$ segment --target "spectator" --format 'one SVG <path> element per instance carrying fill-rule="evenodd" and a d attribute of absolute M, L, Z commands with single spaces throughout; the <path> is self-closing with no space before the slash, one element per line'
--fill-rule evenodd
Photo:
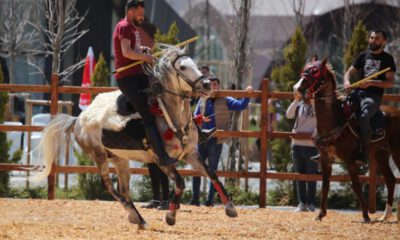
<path fill-rule="evenodd" d="M 167 210 L 169 206 L 169 180 L 167 176 L 157 165 L 153 163 L 149 163 L 148 166 L 149 173 L 151 181 L 151 186 L 153 194 L 153 199 L 147 204 L 142 206 L 142 208 L 156 208 L 160 210 Z M 160 193 L 160 186 L 161 188 L 161 192 Z M 161 193 L 162 192 L 162 199 L 161 197 Z"/>
<path fill-rule="evenodd" d="M 195 111 L 195 115 L 201 114 L 203 117 L 202 129 L 211 129 L 215 127 L 222 129 L 227 129 L 231 118 L 231 111 L 240 111 L 247 108 L 250 98 L 244 98 L 240 100 L 230 97 L 224 98 L 209 98 L 205 102 L 203 98 L 199 100 Z M 215 171 L 217 169 L 223 145 L 224 139 L 212 137 L 209 140 L 198 145 L 198 149 L 201 157 L 204 161 L 208 159 L 209 167 Z M 193 196 L 189 204 L 199 206 L 200 191 L 201 177 L 193 177 L 192 185 L 193 189 Z M 205 203 L 206 206 L 213 206 L 214 202 L 214 196 L 215 190 L 210 181 L 210 185 L 207 200 Z M 215 91 L 220 89 L 220 82 L 218 78 L 214 77 L 210 77 L 212 84 L 212 90 Z M 246 91 L 250 92 L 253 90 L 251 86 L 247 86 Z"/>
<path fill-rule="evenodd" d="M 286 112 L 286 117 L 290 119 L 295 119 L 295 123 L 292 132 L 297 133 L 312 133 L 316 128 L 316 119 L 313 104 L 306 100 L 301 100 L 301 95 L 296 92 L 294 96 L 294 101 L 289 106 Z M 298 139 L 294 137 L 292 139 L 292 158 L 294 166 L 296 172 L 302 174 L 317 174 L 318 167 L 318 163 L 310 158 L 318 154 L 318 151 L 312 140 Z M 304 211 L 315 211 L 316 181 L 296 181 L 297 191 L 297 196 L 299 204 L 295 211 L 297 212 Z"/>
<path fill-rule="evenodd" d="M 204 76 L 208 78 L 210 75 L 210 71 L 209 66 L 202 66 L 200 70 L 201 70 L 201 72 Z"/>

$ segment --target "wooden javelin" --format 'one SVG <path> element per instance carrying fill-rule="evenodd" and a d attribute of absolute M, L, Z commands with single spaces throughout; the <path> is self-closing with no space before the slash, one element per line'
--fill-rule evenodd
<path fill-rule="evenodd" d="M 344 88 L 337 91 L 339 92 L 345 90 L 345 89 L 357 87 L 358 85 L 366 81 L 373 79 L 375 77 L 379 76 L 379 75 L 387 72 L 392 68 L 388 67 L 384 69 L 365 78 L 359 81 L 352 84 L 347 88 Z"/>
<path fill-rule="evenodd" d="M 117 69 L 113 72 L 111 73 L 113 74 L 121 72 L 125 70 L 133 67 L 144 63 L 144 61 L 140 61 L 133 63 L 123 67 Z M 198 36 L 196 36 L 192 38 L 177 44 L 176 47 L 181 47 L 195 41 L 200 37 Z M 164 49 L 163 51 L 158 52 L 152 55 L 154 57 L 158 57 L 164 53 Z"/>

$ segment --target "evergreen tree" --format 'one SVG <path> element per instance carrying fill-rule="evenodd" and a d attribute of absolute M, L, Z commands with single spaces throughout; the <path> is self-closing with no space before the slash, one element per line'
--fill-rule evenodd
<path fill-rule="evenodd" d="M 274 68 L 271 75 L 272 80 L 274 81 L 279 91 L 287 91 L 291 92 L 293 90 L 293 86 L 297 81 L 305 64 L 307 47 L 306 42 L 300 27 L 297 27 L 288 46 L 283 51 L 285 64 L 282 66 Z M 272 142 L 273 158 L 275 167 L 281 172 L 288 172 L 287 165 L 291 162 L 290 149 L 290 140 L 278 139 Z M 280 131 L 291 131 L 294 122 L 284 118 L 276 125 Z M 290 102 L 288 101 L 281 101 L 281 107 L 276 110 L 283 116 Z"/>
<path fill-rule="evenodd" d="M 157 29 L 155 34 L 154 35 L 154 41 L 157 45 L 157 43 L 161 43 L 175 45 L 179 43 L 179 37 L 178 39 L 179 30 L 176 24 L 176 22 L 173 22 L 170 26 L 168 32 L 164 34 L 161 33 L 159 29 Z"/>
<path fill-rule="evenodd" d="M 307 45 L 300 27 L 297 27 L 287 47 L 283 51 L 285 65 L 274 68 L 271 75 L 272 80 L 276 85 L 278 91 L 293 91 L 293 86 L 297 81 L 305 64 Z M 293 170 L 289 168 L 289 163 L 292 162 L 291 157 L 290 140 L 286 139 L 274 139 L 270 144 L 272 151 L 272 163 L 278 172 L 287 172 Z M 279 181 L 277 191 L 270 191 L 271 202 L 275 202 L 283 205 L 294 204 L 295 202 L 294 191 L 290 191 L 290 186 L 287 181 L 285 182 Z M 277 125 L 278 131 L 291 131 L 293 124 L 293 120 L 289 120 L 284 117 Z M 284 100 L 280 102 L 280 106 L 275 109 L 281 116 L 285 116 L 286 110 L 290 104 L 290 100 Z"/>
<path fill-rule="evenodd" d="M 11 141 L 7 141 L 7 137 L 6 132 L 0 132 L 0 163 L 15 163 L 19 161 L 21 157 L 22 152 L 20 151 L 15 152 L 11 159 L 8 152 L 11 145 Z M 8 196 L 9 191 L 9 172 L 0 172 L 0 197 Z M 0 123 L 4 123 L 7 104 L 8 102 L 8 92 L 0 92 Z M 2 84 L 4 80 L 4 75 L 0 64 L 0 84 Z"/>
<path fill-rule="evenodd" d="M 96 63 L 94 71 L 92 77 L 91 75 L 91 79 L 93 87 L 99 87 L 110 86 L 109 71 L 107 64 L 104 58 L 103 53 L 101 53 L 99 57 L 98 62 Z"/>
<path fill-rule="evenodd" d="M 362 21 L 358 21 L 358 22 L 355 27 L 352 34 L 351 39 L 346 48 L 344 55 L 344 59 L 343 59 L 345 67 L 345 72 L 351 66 L 352 62 L 356 56 L 367 48 L 368 44 L 368 33 Z M 353 82 L 353 79 L 350 80 Z"/>

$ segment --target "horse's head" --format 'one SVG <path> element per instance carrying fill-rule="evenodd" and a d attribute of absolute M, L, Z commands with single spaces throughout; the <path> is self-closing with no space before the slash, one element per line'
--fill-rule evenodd
<path fill-rule="evenodd" d="M 329 90 L 334 91 L 336 87 L 336 81 L 334 73 L 329 65 L 327 65 L 327 59 L 325 58 L 321 61 L 314 61 L 306 65 L 302 72 L 300 80 L 293 87 L 294 91 L 297 91 L 307 98 L 312 98 L 319 94 L 323 96 L 322 92 L 326 93 L 328 91 L 320 91 L 323 90 Z M 328 89 L 327 83 L 331 83 L 332 88 Z M 328 93 L 331 94 L 331 92 Z"/>
<path fill-rule="evenodd" d="M 210 80 L 205 77 L 201 72 L 193 59 L 184 52 L 186 51 L 176 48 L 172 47 L 166 51 L 166 52 L 160 59 L 157 64 L 156 69 L 158 69 L 165 74 L 168 72 L 169 78 L 159 78 L 164 80 L 163 87 L 169 87 L 175 90 L 183 92 L 191 92 L 195 94 L 199 94 L 204 95 L 208 97 L 211 92 L 211 84 Z"/>

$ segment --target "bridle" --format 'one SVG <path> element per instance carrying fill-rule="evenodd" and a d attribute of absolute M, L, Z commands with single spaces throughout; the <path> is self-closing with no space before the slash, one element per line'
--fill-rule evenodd
<path fill-rule="evenodd" d="M 302 78 L 306 80 L 309 84 L 310 85 L 307 89 L 306 96 L 308 98 L 315 98 L 315 95 L 322 90 L 323 87 L 325 82 L 325 76 L 327 69 L 320 61 L 317 61 L 306 67 L 307 71 L 309 69 L 313 69 L 317 68 L 318 72 L 313 74 L 312 72 L 304 71 L 302 74 Z M 316 88 L 317 83 L 320 83 L 318 87 Z"/>
<path fill-rule="evenodd" d="M 203 75 L 202 75 L 198 78 L 196 80 L 192 81 L 186 76 L 182 73 L 181 69 L 179 69 L 175 67 L 175 63 L 181 58 L 186 57 L 190 57 L 186 54 L 179 54 L 172 62 L 172 66 L 175 70 L 177 74 L 177 78 L 181 78 L 192 88 L 192 92 L 196 92 L 200 89 L 196 87 L 196 86 L 199 81 L 206 79 L 207 78 Z M 183 68 L 182 70 L 184 70 Z"/>

